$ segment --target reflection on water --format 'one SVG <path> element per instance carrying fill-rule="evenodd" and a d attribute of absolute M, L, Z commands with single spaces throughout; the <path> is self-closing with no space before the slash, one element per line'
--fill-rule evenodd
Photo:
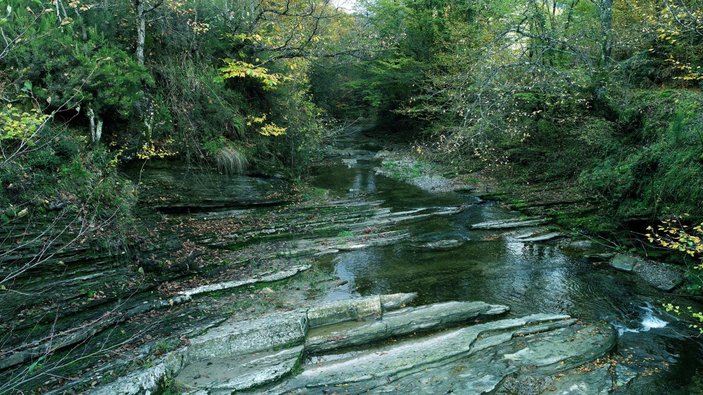
<path fill-rule="evenodd" d="M 461 193 L 429 194 L 419 189 L 375 174 L 373 168 L 379 164 L 366 154 L 355 161 L 319 169 L 315 182 L 317 186 L 329 189 L 339 196 L 359 196 L 384 201 L 384 206 L 395 211 L 424 207 L 468 205 L 467 209 L 457 215 L 436 217 L 398 225 L 399 229 L 411 234 L 411 239 L 399 244 L 340 253 L 333 260 L 334 274 L 346 282 L 327 295 L 327 299 L 341 299 L 359 295 L 419 291 L 418 304 L 456 300 L 476 300 L 509 305 L 514 316 L 539 312 L 568 314 L 583 320 L 605 320 L 620 328 L 621 335 L 616 353 L 622 356 L 633 355 L 633 361 L 642 361 L 642 369 L 666 369 L 667 374 L 661 374 L 627 390 L 622 393 L 662 393 L 687 392 L 686 386 L 701 366 L 700 343 L 683 335 L 682 325 L 669 323 L 674 317 L 663 318 L 663 313 L 653 306 L 660 305 L 663 296 L 631 275 L 594 264 L 583 257 L 567 255 L 555 245 L 522 243 L 502 236 L 501 232 L 470 230 L 471 224 L 489 220 L 511 218 L 517 215 L 489 203 L 479 204 L 476 197 Z M 449 250 L 428 251 L 412 247 L 420 243 L 447 239 L 466 240 L 460 247 Z"/>
<path fill-rule="evenodd" d="M 221 174 L 213 169 L 192 167 L 184 163 L 174 163 L 167 161 L 150 161 L 142 166 L 132 165 L 124 170 L 127 176 L 144 187 L 140 192 L 140 201 L 149 205 L 153 208 L 169 207 L 174 208 L 203 208 L 209 210 L 233 207 L 265 204 L 269 202 L 275 202 L 280 191 L 285 189 L 287 184 L 281 180 L 237 175 L 229 175 Z"/>

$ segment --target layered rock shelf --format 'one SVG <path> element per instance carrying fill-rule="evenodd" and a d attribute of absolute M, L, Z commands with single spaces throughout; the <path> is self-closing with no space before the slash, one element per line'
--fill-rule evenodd
<path fill-rule="evenodd" d="M 536 314 L 520 317 L 496 318 L 508 312 L 508 306 L 484 303 L 457 301 L 405 308 L 418 295 L 411 293 L 373 296 L 321 304 L 304 309 L 272 314 L 249 320 L 229 320 L 192 339 L 188 346 L 167 355 L 151 368 L 136 372 L 95 390 L 94 394 L 127 394 L 152 393 L 166 377 L 185 393 L 198 394 L 261 393 L 279 394 L 294 393 L 318 394 L 335 393 L 456 393 L 477 394 L 500 390 L 509 391 L 511 386 L 530 382 L 536 393 L 555 393 L 554 389 L 580 388 L 592 393 L 613 388 L 616 379 L 608 370 L 574 369 L 607 354 L 615 345 L 616 335 L 611 326 L 605 323 L 583 323 L 563 314 Z"/>

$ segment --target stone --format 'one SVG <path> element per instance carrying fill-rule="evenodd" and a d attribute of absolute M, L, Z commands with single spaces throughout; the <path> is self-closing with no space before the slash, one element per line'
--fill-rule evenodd
<path fill-rule="evenodd" d="M 304 311 L 293 311 L 293 312 L 274 314 L 251 320 L 235 321 L 227 321 L 221 325 L 212 329 L 203 335 L 192 339 L 187 354 L 189 362 L 217 357 L 218 358 L 225 358 L 303 344 L 307 331 L 307 318 Z"/>
<path fill-rule="evenodd" d="M 308 270 L 312 266 L 305 264 L 307 265 L 301 265 L 293 266 L 287 269 L 274 271 L 261 274 L 250 278 L 213 284 L 205 285 L 181 292 L 180 295 L 187 297 L 218 291 L 234 289 L 246 285 L 268 282 L 274 282 L 289 278 L 301 272 Z"/>
<path fill-rule="evenodd" d="M 442 240 L 431 242 L 424 243 L 416 246 L 418 247 L 416 248 L 435 251 L 440 250 L 447 250 L 457 248 L 464 244 L 463 240 L 451 239 L 447 240 Z"/>
<path fill-rule="evenodd" d="M 184 366 L 184 357 L 182 352 L 174 352 L 155 362 L 153 366 L 147 369 L 136 371 L 124 376 L 109 384 L 96 388 L 88 393 L 95 395 L 149 395 L 155 392 L 159 384 L 164 377 L 172 375 L 179 371 Z"/>
<path fill-rule="evenodd" d="M 416 299 L 418 295 L 415 291 L 411 293 L 403 293 L 389 294 L 381 295 L 380 298 L 383 311 L 395 310 L 402 307 Z"/>
<path fill-rule="evenodd" d="M 590 240 L 586 239 L 582 239 L 580 240 L 574 240 L 568 243 L 565 247 L 566 249 L 575 250 L 587 250 L 593 248 L 593 242 Z"/>
<path fill-rule="evenodd" d="M 631 381 L 637 377 L 638 375 L 637 371 L 630 367 L 623 364 L 617 364 L 615 368 L 615 375 L 616 379 L 615 383 L 618 388 L 624 387 L 628 385 Z"/>
<path fill-rule="evenodd" d="M 413 333 L 439 329 L 451 325 L 469 321 L 480 316 L 497 315 L 508 311 L 509 307 L 501 305 L 492 305 L 482 302 L 446 302 L 413 308 L 409 308 L 385 314 L 380 320 L 361 323 L 346 323 L 324 327 L 311 331 L 306 339 L 305 347 L 307 352 L 314 353 L 352 346 L 373 343 L 391 337 L 407 335 Z"/>
<path fill-rule="evenodd" d="M 229 320 L 192 339 L 188 347 L 170 353 L 151 368 L 135 372 L 94 391 L 99 394 L 152 394 L 163 378 L 169 376 L 192 394 L 267 393 L 416 393 L 420 394 L 451 393 L 605 393 L 613 388 L 600 368 L 581 371 L 573 368 L 590 363 L 609 352 L 615 346 L 616 334 L 608 323 L 585 324 L 561 314 L 541 314 L 477 323 L 474 319 L 507 312 L 508 307 L 480 302 L 449 302 L 417 307 L 400 308 L 417 296 L 412 293 L 374 296 L 327 303 L 320 306 L 269 315 L 255 319 L 239 321 Z M 379 340 L 431 331 L 461 323 L 465 326 L 422 337 L 410 337 L 389 343 L 377 344 Z M 318 354 L 344 347 L 362 345 L 371 347 L 342 354 Z M 310 356 L 306 363 L 301 360 L 305 354 Z"/>
<path fill-rule="evenodd" d="M 594 366 L 590 366 L 582 371 L 569 372 L 565 374 L 560 375 L 553 380 L 552 384 L 543 394 L 575 395 L 607 395 L 612 391 L 613 387 L 612 378 L 607 366 L 600 367 Z"/>
<path fill-rule="evenodd" d="M 562 315 L 538 314 L 519 318 L 507 319 L 474 325 L 419 339 L 411 339 L 333 360 L 301 366 L 302 372 L 269 389 L 268 393 L 299 393 L 320 394 L 331 392 L 336 388 L 345 393 L 463 393 L 478 394 L 492 391 L 507 377 L 517 372 L 526 371 L 541 375 L 549 375 L 575 368 L 604 355 L 615 345 L 616 334 L 608 324 L 585 325 Z"/>
<path fill-rule="evenodd" d="M 234 358 L 217 358 L 209 359 L 190 364 L 184 367 L 175 378 L 178 384 L 190 388 L 206 389 L 210 394 L 217 393 L 228 393 L 252 389 L 274 382 L 291 373 L 298 364 L 303 354 L 303 345 L 290 348 L 285 348 L 279 351 L 271 351 L 255 353 Z"/>
<path fill-rule="evenodd" d="M 610 259 L 610 266 L 618 270 L 635 273 L 652 286 L 660 290 L 667 292 L 671 291 L 682 283 L 684 279 L 683 275 L 680 269 L 672 265 L 648 260 L 633 256 L 619 254 Z"/>
<path fill-rule="evenodd" d="M 471 229 L 486 230 L 496 230 L 518 228 L 538 226 L 548 223 L 548 220 L 545 218 L 534 218 L 522 219 L 514 219 L 500 220 L 488 221 L 475 224 L 471 225 Z"/>
<path fill-rule="evenodd" d="M 374 296 L 348 300 L 330 302 L 310 308 L 307 313 L 308 322 L 311 328 L 351 321 L 361 320 L 370 317 L 380 317 L 383 312 L 380 296 Z"/>
<path fill-rule="evenodd" d="M 684 279 L 680 269 L 672 265 L 647 260 L 643 260 L 634 268 L 634 272 L 636 273 L 652 286 L 658 289 L 666 292 L 670 292 L 682 283 Z"/>
<path fill-rule="evenodd" d="M 554 383 L 555 379 L 551 376 L 518 375 L 514 375 L 506 378 L 495 391 L 496 394 L 503 395 L 537 395 L 542 394 L 550 390 L 550 388 L 555 388 Z"/>
<path fill-rule="evenodd" d="M 639 260 L 634 257 L 622 254 L 618 254 L 612 258 L 610 262 L 610 266 L 618 270 L 628 272 L 632 272 Z"/>
<path fill-rule="evenodd" d="M 561 232 L 550 232 L 548 233 L 544 233 L 540 234 L 540 233 L 529 235 L 521 237 L 516 237 L 517 240 L 521 242 L 542 242 L 551 240 L 559 238 L 564 236 Z"/>

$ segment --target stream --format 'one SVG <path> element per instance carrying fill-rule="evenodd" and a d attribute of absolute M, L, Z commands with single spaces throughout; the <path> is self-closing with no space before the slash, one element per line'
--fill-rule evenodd
<path fill-rule="evenodd" d="M 238 333 L 242 321 L 260 330 L 281 324 L 274 316 L 336 303 L 359 302 L 381 295 L 417 293 L 409 308 L 389 315 L 390 319 L 445 308 L 447 302 L 485 302 L 504 318 L 484 325 L 495 325 L 539 313 L 546 316 L 567 315 L 580 321 L 563 332 L 582 337 L 584 330 L 615 333 L 615 347 L 591 358 L 583 355 L 585 380 L 599 388 L 612 378 L 613 394 L 700 394 L 703 353 L 700 340 L 686 324 L 662 309 L 663 302 L 698 308 L 691 300 L 657 290 L 637 275 L 614 270 L 603 257 L 614 252 L 602 241 L 566 234 L 538 242 L 528 235 L 560 231 L 549 224 L 515 229 L 478 229 L 471 226 L 490 221 L 522 219 L 522 214 L 481 198 L 469 190 L 435 193 L 378 173 L 383 146 L 358 131 L 344 135 L 308 177 L 312 185 L 329 196 L 302 202 L 293 201 L 285 180 L 227 175 L 166 161 L 125 169 L 130 178 L 141 186 L 138 209 L 143 222 L 152 225 L 138 261 L 130 263 L 109 251 L 96 250 L 88 260 L 88 248 L 79 246 L 68 252 L 52 276 L 41 276 L 42 266 L 18 279 L 15 293 L 5 295 L 0 316 L 23 316 L 19 321 L 6 320 L 4 348 L 0 350 L 0 383 L 35 390 L 40 380 L 56 393 L 81 392 L 100 383 L 108 385 L 100 393 L 143 393 L 147 389 L 134 383 L 155 383 L 171 373 L 186 387 L 213 388 L 196 382 L 220 363 L 222 381 L 242 374 L 232 355 L 188 363 L 188 358 L 174 357 L 175 365 L 159 364 L 196 343 L 227 344 L 221 339 L 207 339 L 208 331 Z M 470 330 L 482 318 L 432 326 L 437 335 L 415 339 L 415 329 L 405 331 L 407 339 L 374 340 L 340 354 L 312 355 L 303 349 L 291 349 L 287 363 L 283 381 L 279 392 L 308 386 L 300 369 L 313 376 L 328 362 L 363 355 L 385 346 L 392 355 L 395 340 L 413 350 L 414 341 L 432 350 L 437 337 Z M 482 354 L 473 357 L 486 375 L 493 374 L 499 393 L 550 393 L 551 384 L 530 385 L 522 389 L 524 382 L 505 383 L 510 372 L 500 372 L 500 366 Z M 500 364 L 528 349 L 516 340 L 496 348 Z M 436 372 L 448 390 L 462 384 L 455 367 Z M 36 358 L 54 352 L 36 378 L 23 379 Z M 278 385 L 274 380 L 258 376 L 256 352 L 247 354 L 260 381 L 246 389 Z M 557 330 L 533 341 L 565 345 Z M 295 342 L 309 342 L 308 338 L 333 329 L 307 329 Z M 346 329 L 375 324 L 363 319 L 339 324 Z M 348 393 L 372 392 L 382 387 L 344 387 Z M 400 379 L 396 391 L 415 392 L 410 381 Z M 425 381 L 423 361 L 415 362 L 420 383 Z M 564 382 L 581 379 L 577 364 Z M 422 383 L 420 392 L 433 393 L 437 387 Z M 561 373 L 552 366 L 549 375 L 556 381 Z M 109 351 L 103 360 L 92 353 L 105 349 Z M 46 336 L 46 328 L 54 329 L 59 337 Z M 142 374 L 149 380 L 137 380 L 128 374 Z M 577 388 L 567 393 L 591 393 Z M 29 300 L 24 295 L 31 292 L 38 296 Z M 514 373 L 530 366 L 512 367 Z M 598 322 L 607 322 L 605 332 Z"/>
<path fill-rule="evenodd" d="M 430 193 L 408 184 L 375 173 L 381 161 L 374 156 L 379 148 L 350 138 L 350 156 L 331 165 L 318 168 L 313 182 L 316 186 L 328 189 L 342 197 L 383 200 L 383 206 L 397 211 L 439 206 L 466 206 L 461 213 L 450 216 L 439 216 L 403 225 L 401 230 L 410 233 L 410 237 L 401 243 L 340 253 L 323 263 L 347 284 L 324 295 L 326 300 L 338 300 L 356 296 L 402 292 L 419 292 L 419 303 L 425 304 L 456 300 L 479 300 L 511 306 L 511 315 L 518 316 L 538 312 L 567 314 L 585 321 L 605 320 L 618 330 L 616 353 L 627 367 L 641 374 L 637 382 L 631 384 L 626 393 L 689 393 L 694 390 L 687 386 L 702 368 L 703 358 L 700 340 L 691 338 L 686 326 L 660 308 L 661 303 L 675 299 L 654 289 L 632 274 L 617 272 L 606 264 L 588 259 L 586 255 L 607 250 L 594 241 L 585 248 L 569 249 L 568 240 L 533 243 L 518 240 L 505 231 L 472 230 L 469 225 L 485 221 L 514 218 L 521 214 L 501 208 L 495 202 L 485 202 L 468 192 Z M 460 244 L 448 250 L 421 249 L 417 246 L 442 240 L 459 240 Z"/>

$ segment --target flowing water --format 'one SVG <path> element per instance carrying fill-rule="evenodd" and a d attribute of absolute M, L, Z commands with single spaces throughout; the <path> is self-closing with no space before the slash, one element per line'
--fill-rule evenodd
<path fill-rule="evenodd" d="M 399 225 L 399 230 L 410 233 L 411 238 L 397 244 L 340 253 L 324 262 L 346 284 L 325 295 L 326 300 L 344 299 L 352 296 L 415 291 L 419 293 L 419 303 L 432 303 L 453 300 L 476 300 L 509 305 L 514 316 L 539 312 L 568 314 L 582 320 L 606 320 L 618 330 L 619 340 L 614 354 L 623 368 L 640 375 L 622 393 L 693 393 L 695 389 L 692 380 L 699 372 L 703 361 L 700 342 L 692 337 L 686 325 L 659 308 L 663 302 L 676 301 L 672 296 L 656 291 L 632 274 L 618 272 L 606 265 L 587 259 L 583 250 L 571 250 L 563 247 L 567 242 L 528 243 L 519 241 L 502 231 L 472 230 L 469 225 L 484 221 L 519 217 L 519 213 L 508 211 L 491 202 L 485 202 L 468 192 L 428 193 L 411 185 L 375 174 L 381 160 L 374 159 L 375 147 L 352 140 L 348 141 L 347 157 L 334 159 L 334 164 L 318 168 L 314 181 L 315 186 L 331 190 L 337 196 L 384 201 L 383 206 L 396 211 L 428 207 L 465 205 L 465 210 L 453 216 L 438 216 Z M 435 250 L 419 248 L 424 243 L 450 239 L 462 241 L 458 247 L 445 250 Z M 597 243 L 590 252 L 599 250 Z"/>

